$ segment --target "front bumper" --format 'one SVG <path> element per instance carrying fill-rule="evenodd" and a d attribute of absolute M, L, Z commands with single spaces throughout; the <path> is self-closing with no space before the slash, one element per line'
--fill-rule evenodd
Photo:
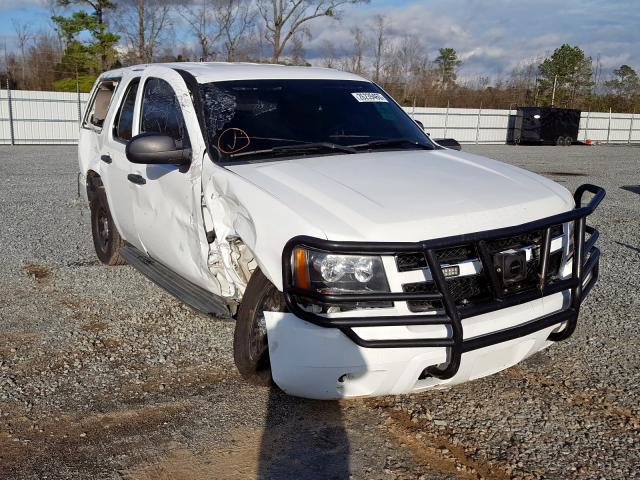
<path fill-rule="evenodd" d="M 561 324 L 548 326 L 527 335 L 463 353 L 459 367 L 455 375 L 447 380 L 423 375 L 426 367 L 446 363 L 449 349 L 440 347 L 368 348 L 357 345 L 336 328 L 325 328 L 301 320 L 291 313 L 265 312 L 273 377 L 276 384 L 288 394 L 307 398 L 328 399 L 413 393 L 429 389 L 445 388 L 492 374 L 512 366 L 553 343 L 547 339 L 553 331 L 562 328 Z M 530 322 L 533 314 L 543 316 L 559 312 L 570 302 L 568 293 L 560 293 L 547 298 L 465 320 L 465 340 L 481 335 L 489 328 L 517 326 Z M 361 327 L 357 329 L 360 335 L 413 337 L 426 333 L 419 331 L 434 327 Z"/>
<path fill-rule="evenodd" d="M 450 385 L 496 372 L 514 364 L 553 342 L 567 339 L 576 328 L 580 304 L 598 279 L 599 251 L 595 246 L 599 232 L 586 225 L 586 219 L 605 197 L 604 189 L 592 185 L 583 185 L 576 190 L 574 210 L 518 226 L 414 243 L 331 242 L 307 237 L 296 237 L 286 245 L 283 255 L 283 286 L 290 314 L 266 313 L 273 378 L 282 389 L 295 395 L 323 398 L 408 392 L 441 385 Z M 437 293 L 408 292 L 374 293 L 353 295 L 325 295 L 293 287 L 290 264 L 291 252 L 297 245 L 332 252 L 368 255 L 396 255 L 400 252 L 423 252 Z M 540 249 L 538 288 L 505 295 L 495 273 L 495 266 L 487 248 L 487 243 L 504 237 L 532 232 L 543 231 Z M 490 301 L 462 308 L 454 302 L 436 254 L 437 249 L 453 247 L 461 244 L 471 244 L 476 250 L 493 293 Z M 336 305 L 353 302 L 357 299 L 358 303 L 377 302 L 438 301 L 443 306 L 442 313 L 401 315 L 372 315 L 373 310 L 359 310 L 352 316 L 311 313 L 303 304 Z M 551 281 L 548 274 L 552 226 L 573 222 L 574 256 L 569 262 L 570 272 Z M 594 195 L 588 205 L 582 206 L 582 197 L 586 191 Z M 399 328 L 412 331 L 410 335 L 395 335 Z M 377 332 L 367 338 L 364 332 L 368 329 Z M 316 383 L 316 387 L 309 388 L 309 382 Z"/>

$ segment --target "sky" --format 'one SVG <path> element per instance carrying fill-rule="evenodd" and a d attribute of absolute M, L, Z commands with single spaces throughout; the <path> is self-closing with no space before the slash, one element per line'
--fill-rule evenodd
<path fill-rule="evenodd" d="M 578 45 L 593 59 L 599 58 L 604 71 L 609 71 L 625 63 L 640 71 L 640 0 L 526 0 L 371 0 L 370 4 L 351 7 L 344 10 L 340 20 L 320 19 L 311 25 L 312 38 L 305 41 L 307 59 L 314 63 L 320 62 L 327 39 L 339 50 L 347 50 L 352 41 L 351 30 L 357 25 L 366 32 L 371 28 L 375 15 L 382 14 L 388 23 L 388 37 L 398 41 L 405 35 L 418 39 L 424 51 L 430 59 L 435 59 L 439 47 L 455 48 L 464 62 L 458 76 L 464 78 L 473 78 L 481 75 L 493 78 L 507 74 L 515 67 L 525 62 L 542 59 L 563 43 Z M 48 5 L 51 0 L 0 0 L 0 41 L 6 39 L 9 50 L 15 45 L 12 19 L 29 23 L 33 30 L 46 28 L 50 15 Z M 178 26 L 176 35 L 184 42 L 192 41 Z"/>

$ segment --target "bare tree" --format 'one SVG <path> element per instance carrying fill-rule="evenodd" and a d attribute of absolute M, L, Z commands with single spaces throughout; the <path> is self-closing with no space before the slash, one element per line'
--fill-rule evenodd
<path fill-rule="evenodd" d="M 302 35 L 296 35 L 292 38 L 291 59 L 291 63 L 294 65 L 299 65 L 303 66 L 308 64 L 305 59 L 304 43 L 303 42 Z"/>
<path fill-rule="evenodd" d="M 367 0 L 257 0 L 258 10 L 264 22 L 266 29 L 265 39 L 272 47 L 272 62 L 277 63 L 280 59 L 285 47 L 294 35 L 304 29 L 311 20 L 322 17 L 335 17 L 339 12 L 340 7 L 350 4 L 367 3 Z"/>
<path fill-rule="evenodd" d="M 135 52 L 134 56 L 136 61 L 142 63 L 149 63 L 153 60 L 154 52 L 157 48 L 161 38 L 166 32 L 170 25 L 171 19 L 172 2 L 168 0 L 121 0 L 118 6 L 117 15 L 117 27 L 131 50 Z"/>
<path fill-rule="evenodd" d="M 19 71 L 24 68 L 24 79 L 19 82 L 19 88 L 33 90 L 50 90 L 54 81 L 56 80 L 56 72 L 55 67 L 60 61 L 62 55 L 62 51 L 57 40 L 57 36 L 51 32 L 41 32 L 33 34 L 28 45 L 24 50 L 24 57 L 20 58 L 16 55 L 9 53 L 5 56 L 5 63 L 7 70 L 14 71 Z M 76 72 L 65 72 L 72 75 Z"/>
<path fill-rule="evenodd" d="M 385 44 L 385 18 L 381 15 L 377 15 L 374 19 L 375 46 L 374 57 L 374 80 L 376 83 L 380 82 L 380 78 Z"/>
<path fill-rule="evenodd" d="M 21 79 L 23 85 L 26 80 L 26 50 L 28 43 L 34 39 L 34 36 L 28 24 L 19 22 L 12 18 L 12 23 L 15 31 L 18 42 L 18 46 L 20 50 L 21 56 Z"/>
<path fill-rule="evenodd" d="M 215 15 L 218 31 L 223 40 L 222 48 L 223 46 L 226 61 L 232 61 L 237 59 L 238 53 L 240 46 L 253 26 L 255 13 L 251 8 L 251 2 L 244 0 L 221 0 L 220 5 Z"/>
<path fill-rule="evenodd" d="M 363 60 L 365 52 L 366 40 L 363 31 L 358 26 L 350 30 L 353 37 L 353 47 L 351 56 L 346 60 L 346 70 L 359 75 L 364 73 L 364 69 Z"/>
<path fill-rule="evenodd" d="M 200 59 L 204 62 L 215 58 L 214 46 L 220 38 L 222 34 L 215 20 L 215 13 L 218 7 L 219 2 L 215 0 L 196 0 L 192 3 L 188 2 L 182 5 L 178 10 L 179 14 L 187 21 L 193 34 L 196 36 L 200 50 Z"/>
<path fill-rule="evenodd" d="M 401 66 L 400 71 L 403 79 L 405 78 L 402 98 L 406 99 L 413 93 L 416 83 L 414 74 L 418 65 L 423 57 L 422 52 L 423 48 L 419 39 L 415 36 L 411 35 L 403 36 L 396 54 Z"/>
<path fill-rule="evenodd" d="M 327 68 L 336 68 L 338 65 L 338 56 L 335 45 L 330 40 L 325 40 L 323 43 L 323 56 L 322 65 Z"/>

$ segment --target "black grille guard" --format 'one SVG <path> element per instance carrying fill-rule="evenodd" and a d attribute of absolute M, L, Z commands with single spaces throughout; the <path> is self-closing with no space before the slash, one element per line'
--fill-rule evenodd
<path fill-rule="evenodd" d="M 600 250 L 594 245 L 599 235 L 598 230 L 586 225 L 586 217 L 593 213 L 605 196 L 605 189 L 585 183 L 577 189 L 574 196 L 576 206 L 573 210 L 516 226 L 416 242 L 335 242 L 304 236 L 293 237 L 286 245 L 283 252 L 283 292 L 289 311 L 304 320 L 323 327 L 338 328 L 358 346 L 370 348 L 432 347 L 448 347 L 447 361 L 443 367 L 429 367 L 426 372 L 435 378 L 448 379 L 457 373 L 463 353 L 525 336 L 548 327 L 567 322 L 561 331 L 551 333 L 549 340 L 558 342 L 569 338 L 575 330 L 581 303 L 598 279 Z M 305 247 L 334 253 L 368 255 L 394 255 L 405 252 L 423 251 L 438 293 L 411 292 L 395 292 L 328 295 L 295 287 L 292 278 L 291 258 L 294 247 Z M 496 239 L 524 233 L 535 230 L 543 231 L 539 265 L 539 280 L 538 288 L 504 296 L 486 242 Z M 435 251 L 460 244 L 474 244 L 491 286 L 493 300 L 461 309 L 454 303 Z M 525 303 L 566 290 L 571 291 L 571 301 L 567 309 L 506 329 L 464 340 L 462 319 L 471 317 Z M 366 306 L 366 302 L 441 301 L 445 314 L 345 317 L 328 317 L 311 312 L 301 307 L 299 302 L 323 305 L 335 305 L 355 303 Z M 551 244 L 551 226 L 573 221 L 574 249 L 571 277 L 546 284 Z M 451 329 L 446 338 L 367 340 L 358 336 L 351 328 L 356 327 L 392 325 L 446 325 Z M 582 198 L 586 191 L 594 195 L 589 203 L 582 207 Z"/>

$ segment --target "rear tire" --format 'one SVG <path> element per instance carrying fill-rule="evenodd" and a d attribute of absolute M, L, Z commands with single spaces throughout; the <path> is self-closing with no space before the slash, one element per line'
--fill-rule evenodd
<path fill-rule="evenodd" d="M 565 138 L 561 136 L 559 136 L 556 140 L 556 146 L 564 146 L 565 144 Z"/>
<path fill-rule="evenodd" d="M 567 136 L 566 138 L 565 136 L 565 141 L 564 145 L 567 146 L 571 146 L 573 142 L 573 139 L 571 137 Z"/>
<path fill-rule="evenodd" d="M 267 386 L 272 385 L 271 369 L 270 364 L 264 311 L 286 311 L 286 306 L 283 295 L 264 275 L 258 268 L 250 278 L 237 314 L 234 336 L 234 360 L 239 373 L 249 382 L 255 385 Z"/>
<path fill-rule="evenodd" d="M 95 250 L 98 257 L 103 264 L 113 266 L 126 264 L 125 260 L 120 255 L 120 250 L 124 247 L 124 242 L 115 225 L 108 204 L 106 194 L 104 187 L 97 188 L 90 203 L 91 216 L 92 234 Z"/>

